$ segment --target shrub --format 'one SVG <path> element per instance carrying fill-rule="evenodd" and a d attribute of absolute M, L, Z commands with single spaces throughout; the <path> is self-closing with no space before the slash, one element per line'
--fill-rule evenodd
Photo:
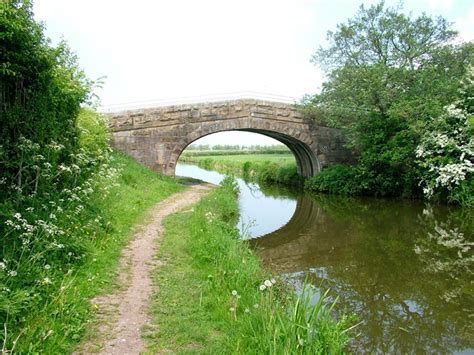
<path fill-rule="evenodd" d="M 317 175 L 306 180 L 305 184 L 305 188 L 310 191 L 317 192 L 351 195 L 360 194 L 362 189 L 358 181 L 358 171 L 356 167 L 344 165 L 335 165 L 325 169 Z"/>
<path fill-rule="evenodd" d="M 300 185 L 304 179 L 298 175 L 296 166 L 294 164 L 281 166 L 280 164 L 266 162 L 255 168 L 257 172 L 257 177 L 258 181 L 265 183 L 282 184 L 280 185 L 296 186 Z"/>
<path fill-rule="evenodd" d="M 474 174 L 474 128 L 471 122 L 474 115 L 474 110 L 472 94 L 474 90 L 474 67 L 470 67 L 459 93 L 460 98 L 453 104 L 446 107 L 443 114 L 434 118 L 428 123 L 427 128 L 416 150 L 417 162 L 422 172 L 421 183 L 425 196 L 429 199 L 435 199 L 446 200 L 468 206 L 472 205 L 473 195 L 472 181 Z"/>

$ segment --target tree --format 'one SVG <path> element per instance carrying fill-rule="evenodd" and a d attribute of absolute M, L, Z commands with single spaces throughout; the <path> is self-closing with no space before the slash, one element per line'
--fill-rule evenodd
<path fill-rule="evenodd" d="M 444 18 L 440 17 L 433 19 L 424 14 L 414 20 L 400 12 L 401 8 L 385 8 L 383 1 L 366 9 L 362 4 L 354 19 L 349 19 L 347 24 L 339 24 L 336 32 L 329 31 L 327 36 L 331 46 L 325 49 L 321 46 L 312 58 L 313 62 L 322 64 L 329 69 L 336 69 L 347 65 L 356 67 L 379 64 L 394 68 L 407 68 L 414 69 L 422 65 L 433 56 L 436 50 L 441 48 L 455 38 L 457 33 L 450 29 L 450 25 Z"/>
<path fill-rule="evenodd" d="M 75 122 L 83 102 L 88 98 L 90 83 L 78 67 L 77 59 L 64 42 L 53 48 L 43 33 L 43 27 L 34 20 L 31 1 L 25 0 L 8 0 L 0 2 L 0 173 L 4 182 L 0 185 L 0 198 L 6 199 L 12 185 L 22 190 L 24 194 L 35 190 L 35 182 L 38 173 L 37 162 L 31 164 L 31 168 L 27 169 L 24 163 L 24 153 L 21 142 L 28 142 L 42 149 L 51 144 L 65 147 L 48 162 L 54 165 L 68 161 L 70 153 L 77 149 L 79 133 Z"/>
<path fill-rule="evenodd" d="M 471 43 L 455 44 L 456 33 L 445 19 L 440 17 L 433 19 L 424 14 L 416 19 L 401 13 L 401 8 L 385 8 L 384 2 L 368 7 L 361 6 L 356 16 L 337 27 L 337 31 L 328 33 L 329 46 L 318 50 L 312 58 L 313 62 L 322 66 L 327 71 L 327 79 L 320 94 L 306 98 L 304 102 L 304 112 L 321 124 L 341 128 L 345 131 L 349 146 L 360 154 L 357 175 L 359 179 L 356 183 L 364 188 L 357 190 L 367 194 L 384 195 L 395 195 L 419 193 L 417 167 L 415 163 L 415 150 L 430 118 L 442 115 L 444 107 L 455 100 L 460 83 L 468 65 L 473 62 L 474 47 Z"/>

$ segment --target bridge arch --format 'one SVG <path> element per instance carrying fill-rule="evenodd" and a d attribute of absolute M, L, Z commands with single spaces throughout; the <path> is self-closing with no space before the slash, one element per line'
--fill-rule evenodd
<path fill-rule="evenodd" d="M 230 130 L 220 127 L 216 127 L 212 132 L 203 134 L 197 138 L 193 139 L 196 135 L 195 133 L 192 137 L 193 140 L 182 144 L 176 151 L 180 150 L 179 154 L 174 153 L 171 155 L 169 164 L 175 168 L 180 156 L 189 145 L 206 136 L 223 132 L 236 131 L 250 132 L 260 134 L 275 139 L 289 148 L 295 158 L 298 174 L 305 177 L 313 176 L 320 171 L 320 164 L 317 157 L 314 154 L 310 147 L 305 143 L 285 134 L 269 130 L 264 130 L 253 128 Z"/>
<path fill-rule="evenodd" d="M 316 126 L 313 121 L 305 120 L 294 105 L 250 99 L 237 100 L 209 103 L 178 105 L 118 112 L 109 114 L 112 134 L 112 145 L 117 149 L 127 154 L 156 171 L 168 175 L 174 175 L 177 161 L 184 149 L 197 139 L 215 133 L 226 131 L 246 131 L 258 133 L 271 137 L 285 144 L 294 154 L 300 175 L 312 176 L 318 173 L 328 164 L 348 162 L 352 161 L 352 154 L 345 148 L 342 133 L 338 130 L 326 127 Z"/>

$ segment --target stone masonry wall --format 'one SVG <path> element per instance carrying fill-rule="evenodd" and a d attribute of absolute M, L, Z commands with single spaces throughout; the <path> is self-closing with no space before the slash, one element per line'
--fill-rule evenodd
<path fill-rule="evenodd" d="M 158 172 L 174 176 L 175 167 L 180 154 L 193 141 L 209 134 L 232 130 L 241 130 L 257 132 L 275 138 L 288 145 L 295 155 L 302 175 L 314 175 L 330 163 L 351 161 L 352 157 L 349 151 L 343 147 L 343 136 L 338 130 L 316 126 L 310 121 L 305 120 L 294 105 L 256 100 L 237 100 L 223 102 L 180 105 L 120 112 L 109 114 L 112 134 L 112 145 L 117 149 L 129 155 Z"/>

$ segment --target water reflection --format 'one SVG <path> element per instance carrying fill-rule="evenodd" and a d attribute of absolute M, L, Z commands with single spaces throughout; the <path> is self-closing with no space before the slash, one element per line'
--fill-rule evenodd
<path fill-rule="evenodd" d="M 421 204 L 412 202 L 365 199 L 352 199 L 323 196 L 316 197 L 300 196 L 294 215 L 288 223 L 278 231 L 251 241 L 266 265 L 275 272 L 283 275 L 297 285 L 308 273 L 314 284 L 332 288 L 333 294 L 339 296 L 338 311 L 355 313 L 363 323 L 359 326 L 360 335 L 350 349 L 356 352 L 394 353 L 441 353 L 461 351 L 474 351 L 473 307 L 474 303 L 473 255 L 472 250 L 474 225 L 472 212 L 451 211 L 442 207 L 428 209 Z"/>
<path fill-rule="evenodd" d="M 275 187 L 261 188 L 257 183 L 247 182 L 239 178 L 237 180 L 240 189 L 239 200 L 240 217 L 238 223 L 238 227 L 244 237 L 255 237 L 264 235 L 272 232 L 278 229 L 288 222 L 294 213 L 297 204 L 294 193 L 284 189 Z M 219 184 L 225 176 L 215 171 L 206 170 L 194 165 L 179 163 L 176 168 L 176 175 L 191 177 L 215 184 Z"/>
<path fill-rule="evenodd" d="M 339 298 L 337 312 L 356 313 L 362 323 L 358 329 L 360 335 L 349 348 L 357 353 L 474 353 L 474 280 L 473 276 L 474 212 L 438 207 L 430 207 L 411 201 L 398 201 L 321 196 L 312 197 L 271 187 L 263 187 L 239 179 L 241 219 L 239 226 L 254 237 L 276 232 L 248 241 L 257 251 L 268 268 L 285 277 L 298 290 L 307 274 L 311 277 L 313 284 L 331 288 Z M 196 178 L 218 184 L 224 175 L 194 166 L 178 164 L 177 174 Z"/>

